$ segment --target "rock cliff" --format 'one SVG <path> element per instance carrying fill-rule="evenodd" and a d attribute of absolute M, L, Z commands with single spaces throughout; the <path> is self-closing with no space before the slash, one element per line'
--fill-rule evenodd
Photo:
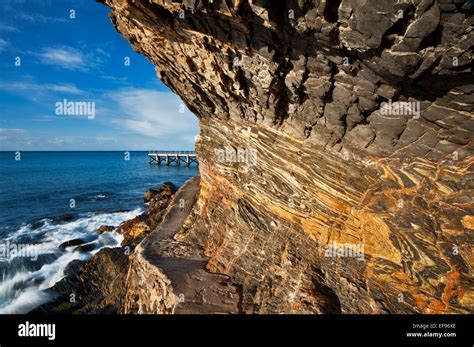
<path fill-rule="evenodd" d="M 250 313 L 472 313 L 474 301 L 473 261 L 474 222 L 473 187 L 474 79 L 472 74 L 473 20 L 471 2 L 446 0 L 180 0 L 100 0 L 111 8 L 110 17 L 115 28 L 140 52 L 155 64 L 158 77 L 185 102 L 199 119 L 201 130 L 196 146 L 200 163 L 201 189 L 197 203 L 175 240 L 201 246 L 209 260 L 206 268 L 211 272 L 226 275 L 241 289 L 240 311 Z"/>

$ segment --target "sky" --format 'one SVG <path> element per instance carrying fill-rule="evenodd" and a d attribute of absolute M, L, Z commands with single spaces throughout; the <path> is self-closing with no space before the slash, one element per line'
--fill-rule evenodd
<path fill-rule="evenodd" d="M 115 30 L 108 16 L 109 8 L 92 0 L 0 0 L 0 151 L 55 150 L 155 150 L 163 149 L 192 150 L 199 130 L 197 119 L 184 105 L 156 76 L 153 64 L 144 57 L 134 52 L 129 43 Z M 77 108 L 78 103 L 87 103 L 88 109 Z"/>

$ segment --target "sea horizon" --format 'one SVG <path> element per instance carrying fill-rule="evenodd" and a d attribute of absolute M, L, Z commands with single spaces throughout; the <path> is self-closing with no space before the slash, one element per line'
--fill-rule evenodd
<path fill-rule="evenodd" d="M 123 237 L 114 231 L 120 224 L 141 214 L 145 208 L 143 195 L 150 188 L 156 189 L 168 181 L 179 187 L 190 178 L 199 174 L 197 166 L 161 166 L 149 164 L 147 151 L 69 151 L 63 151 L 0 151 L 0 205 L 4 207 L 0 211 L 0 276 L 0 313 L 25 313 L 52 299 L 44 290 L 52 286 L 64 277 L 68 265 L 75 260 L 85 261 L 104 247 L 118 247 Z M 61 244 L 80 241 L 94 246 L 90 249 L 81 252 L 73 248 L 64 248 Z M 16 252 L 5 252 L 13 246 L 17 249 L 24 247 L 34 252 L 35 261 Z M 98 231 L 104 225 L 110 230 L 102 234 Z M 15 152 L 21 152 L 19 158 L 15 158 Z M 127 159 L 124 153 L 132 153 Z"/>

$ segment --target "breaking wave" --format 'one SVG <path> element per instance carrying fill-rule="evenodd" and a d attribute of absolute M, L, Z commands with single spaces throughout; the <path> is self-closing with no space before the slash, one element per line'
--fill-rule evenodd
<path fill-rule="evenodd" d="M 81 215 L 78 219 L 59 224 L 50 219 L 42 219 L 41 221 L 25 225 L 3 238 L 0 253 L 0 313 L 26 313 L 51 299 L 51 298 L 44 290 L 51 287 L 65 276 L 64 271 L 69 263 L 75 260 L 86 260 L 102 248 L 119 246 L 124 236 L 113 231 L 98 234 L 99 226 L 106 225 L 117 227 L 123 222 L 133 218 L 141 213 L 143 209 L 139 208 L 132 211 L 105 213 L 89 213 Z M 79 252 L 72 247 L 60 247 L 65 241 L 81 239 L 84 244 L 93 244 L 92 250 Z"/>

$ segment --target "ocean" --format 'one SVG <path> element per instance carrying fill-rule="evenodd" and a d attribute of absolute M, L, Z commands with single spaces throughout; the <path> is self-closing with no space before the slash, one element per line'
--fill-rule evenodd
<path fill-rule="evenodd" d="M 100 234 L 96 231 L 102 225 L 117 226 L 121 223 L 134 217 L 144 211 L 143 194 L 149 188 L 156 188 L 168 180 L 179 187 L 188 179 L 199 174 L 197 166 L 160 166 L 148 164 L 147 152 L 113 152 L 0 152 L 0 313 L 25 313 L 51 299 L 44 291 L 62 278 L 67 264 L 76 259 L 86 260 L 101 248 L 118 246 L 123 238 L 113 231 Z M 100 247 L 88 253 L 73 252 L 70 248 L 63 250 L 58 247 L 62 242 L 78 238 L 99 243 Z"/>

